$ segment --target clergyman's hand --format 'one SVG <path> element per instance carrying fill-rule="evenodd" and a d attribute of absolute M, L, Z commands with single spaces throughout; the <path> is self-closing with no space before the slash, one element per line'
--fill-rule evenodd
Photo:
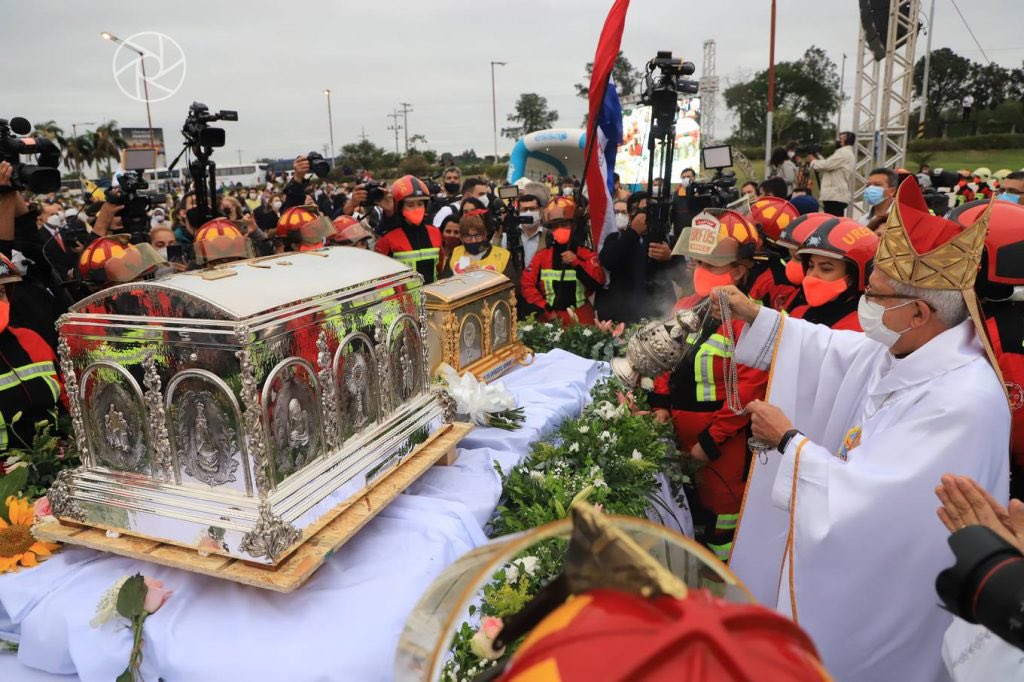
<path fill-rule="evenodd" d="M 794 428 L 793 424 L 779 407 L 760 400 L 754 400 L 747 405 L 745 410 L 751 417 L 751 424 L 753 436 L 757 439 L 777 447 L 785 433 Z"/>
<path fill-rule="evenodd" d="M 719 300 L 719 295 L 724 293 L 727 297 L 729 306 L 735 319 L 750 323 L 756 318 L 761 306 L 746 295 L 733 285 L 716 287 L 712 290 L 710 298 L 712 309 L 712 313 L 716 319 L 723 320 Z"/>

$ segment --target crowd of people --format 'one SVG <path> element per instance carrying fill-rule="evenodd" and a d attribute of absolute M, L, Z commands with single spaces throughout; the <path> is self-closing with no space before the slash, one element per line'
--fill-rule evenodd
<path fill-rule="evenodd" d="M 1024 228 L 1024 172 L 949 174 L 923 167 L 915 174 L 881 167 L 869 173 L 862 219 L 847 218 L 853 135 L 844 132 L 830 157 L 793 147 L 774 150 L 768 180 L 741 185 L 736 203 L 692 212 L 687 196 L 698 175 L 687 167 L 675 187 L 660 180 L 641 190 L 615 185 L 612 204 L 616 229 L 592 244 L 588 201 L 574 176 L 521 183 L 515 196 L 502 195 L 488 178 L 463 177 L 459 167 L 444 168 L 441 185 L 408 174 L 390 183 L 334 183 L 312 178 L 308 158 L 297 157 L 289 180 L 224 190 L 215 200 L 216 215 L 197 207 L 194 191 L 152 202 L 143 219 L 124 217 L 124 190 L 117 185 L 83 196 L 30 196 L 11 188 L 11 165 L 0 162 L 0 368 L 18 380 L 0 384 L 1 448 L 28 444 L 34 423 L 62 408 L 55 322 L 74 302 L 112 285 L 278 253 L 340 246 L 375 250 L 415 269 L 427 283 L 479 268 L 499 272 L 517 283 L 518 313 L 569 325 L 607 320 L 634 323 L 684 310 L 705 310 L 704 325 L 686 340 L 688 351 L 678 367 L 656 378 L 648 398 L 657 418 L 672 425 L 682 454 L 704 463 L 689 502 L 699 539 L 724 561 L 762 567 L 766 555 L 779 559 L 764 594 L 783 606 L 817 590 L 791 578 L 795 560 L 842 567 L 841 556 L 855 562 L 860 548 L 849 537 L 891 548 L 935 535 L 920 527 L 935 508 L 919 494 L 924 483 L 929 491 L 947 470 L 970 476 L 999 501 L 1006 502 L 998 441 L 1009 443 L 1011 414 L 993 403 L 1008 397 L 1014 426 L 1011 482 L 1019 498 L 1024 478 L 1024 361 L 1024 265 L 1019 234 Z M 904 606 L 889 604 L 893 623 L 914 620 L 918 639 L 897 650 L 884 644 L 895 633 L 877 628 L 867 641 L 885 651 L 865 660 L 862 645 L 841 654 L 831 640 L 848 629 L 808 604 L 801 619 L 832 663 L 860 672 L 922 664 L 943 621 L 942 612 L 904 613 L 924 606 L 931 579 L 941 567 L 942 546 L 905 552 L 887 576 L 908 593 Z M 732 547 L 758 454 L 747 441 L 752 433 L 789 458 L 788 486 L 808 485 L 812 532 L 796 549 Z M 967 381 L 988 406 L 984 419 L 958 399 L 936 407 L 934 424 L 895 396 L 909 386 L 929 386 L 936 368 L 953 361 L 943 356 L 916 364 L 914 359 L 947 350 L 967 363 L 982 345 L 971 340 L 972 298 L 980 304 L 984 336 L 1008 396 L 975 363 Z M 978 268 L 956 282 L 926 256 L 949 245 L 983 219 L 989 226 Z M 930 442 L 933 458 L 904 472 L 883 458 L 947 422 L 978 435 L 972 443 L 958 432 Z M 892 499 L 906 502 L 899 513 L 913 523 L 870 525 L 865 509 L 892 506 Z M 838 428 L 828 420 L 841 403 L 848 412 L 837 453 L 813 444 Z M 783 380 L 771 358 L 786 356 L 786 334 L 802 335 L 802 350 Z M 652 230 L 649 206 L 671 194 L 670 229 Z M 871 591 L 871 570 L 837 575 L 851 595 Z M 783 415 L 768 384 L 794 383 L 796 396 Z M 832 504 L 832 488 L 864 501 L 844 509 Z M 793 518 L 795 501 L 775 483 L 777 503 Z M 906 233 L 902 257 L 886 241 L 896 228 Z M 978 453 L 975 466 L 955 465 L 966 448 Z M 775 581 L 785 562 L 791 572 L 788 586 Z M 944 493 L 944 523 L 957 511 Z M 911 368 L 900 384 L 892 367 Z M 733 313 L 723 322 L 722 295 Z M 850 603 L 848 614 L 862 614 L 863 607 Z M 899 419 L 917 425 L 901 432 Z M 866 541 L 869 531 L 888 539 Z"/>

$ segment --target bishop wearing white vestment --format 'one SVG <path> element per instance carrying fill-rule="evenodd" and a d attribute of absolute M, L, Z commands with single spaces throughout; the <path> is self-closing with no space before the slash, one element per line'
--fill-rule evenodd
<path fill-rule="evenodd" d="M 974 323 L 973 283 L 984 237 L 985 216 L 969 229 L 929 215 L 918 188 L 904 185 L 892 212 L 859 313 L 865 332 L 837 331 L 759 308 L 737 292 L 724 287 L 735 316 L 752 322 L 737 345 L 738 362 L 772 370 L 766 401 L 749 405 L 754 435 L 780 447 L 753 462 L 730 566 L 760 600 L 796 620 L 815 641 L 827 669 L 841 682 L 948 680 L 941 658 L 942 636 L 952 617 L 939 607 L 934 585 L 936 574 L 955 562 L 946 542 L 949 533 L 935 517 L 934 486 L 946 472 L 971 476 L 1005 504 L 1008 493 L 1009 407 Z"/>

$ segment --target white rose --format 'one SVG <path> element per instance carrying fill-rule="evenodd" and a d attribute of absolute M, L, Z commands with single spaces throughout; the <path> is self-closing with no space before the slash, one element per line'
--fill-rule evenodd
<path fill-rule="evenodd" d="M 606 441 L 611 439 L 611 435 L 609 431 L 605 430 L 606 431 L 602 431 L 599 435 L 599 439 L 601 440 L 605 440 Z"/>
<path fill-rule="evenodd" d="M 593 335 L 593 333 L 591 329 L 587 328 L 582 331 L 582 335 L 586 337 L 589 337 Z"/>
<path fill-rule="evenodd" d="M 581 424 L 578 429 L 579 432 L 585 434 L 589 432 L 590 428 L 587 424 Z"/>
<path fill-rule="evenodd" d="M 518 582 L 519 576 L 520 575 L 518 566 L 514 563 L 505 566 L 505 575 L 506 581 L 513 584 Z"/>
<path fill-rule="evenodd" d="M 545 477 L 543 473 L 539 471 L 535 470 L 531 470 L 528 475 L 532 479 L 536 481 L 540 482 L 544 481 Z"/>
<path fill-rule="evenodd" d="M 631 457 L 633 461 L 641 461 L 643 458 L 642 454 L 638 450 L 634 449 L 632 453 Z"/>
<path fill-rule="evenodd" d="M 579 443 L 578 443 L 573 442 L 568 448 L 568 452 L 573 453 L 580 451 L 580 447 Z"/>

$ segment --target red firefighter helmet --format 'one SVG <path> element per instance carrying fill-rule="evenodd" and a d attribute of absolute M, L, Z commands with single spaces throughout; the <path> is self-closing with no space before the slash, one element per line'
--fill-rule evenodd
<path fill-rule="evenodd" d="M 858 291 L 864 291 L 870 272 L 870 267 L 878 247 L 879 238 L 872 230 L 849 218 L 839 218 L 823 222 L 803 240 L 803 244 L 796 253 L 800 256 L 814 254 L 844 260 L 853 265 L 857 274 L 856 282 Z"/>
<path fill-rule="evenodd" d="M 771 242 L 776 242 L 779 238 L 781 231 L 800 216 L 799 211 L 787 200 L 777 197 L 760 197 L 750 205 L 750 219 L 760 230 L 765 239 Z"/>
<path fill-rule="evenodd" d="M 83 280 L 100 284 L 122 283 L 131 281 L 148 274 L 167 261 L 148 243 L 132 244 L 128 235 L 102 237 L 91 243 L 82 253 L 79 259 L 79 271 Z"/>
<path fill-rule="evenodd" d="M 341 215 L 333 220 L 334 233 L 328 236 L 327 240 L 329 244 L 342 245 L 348 245 L 355 244 L 365 239 L 369 239 L 372 235 L 363 226 L 360 222 L 351 216 L 345 215 Z"/>
<path fill-rule="evenodd" d="M 571 197 L 561 196 L 556 196 L 550 200 L 544 210 L 544 225 L 549 226 L 564 224 L 574 220 L 576 216 L 577 206 L 575 202 Z"/>
<path fill-rule="evenodd" d="M 1024 286 L 1024 205 L 1002 200 L 993 201 L 985 243 L 982 264 L 983 269 L 978 278 L 979 284 L 983 276 L 989 283 L 1016 286 Z M 966 227 L 973 225 L 989 206 L 990 200 L 979 200 L 965 204 L 951 212 L 948 218 Z"/>
<path fill-rule="evenodd" d="M 776 243 L 781 246 L 791 249 L 798 249 L 812 232 L 824 223 L 831 220 L 837 220 L 836 216 L 820 212 L 803 214 L 795 219 L 782 229 Z"/>
<path fill-rule="evenodd" d="M 255 255 L 250 241 L 233 222 L 223 218 L 217 218 L 204 224 L 197 233 L 194 242 L 195 259 L 197 264 L 203 265 L 226 259 L 236 260 L 250 258 Z"/>
<path fill-rule="evenodd" d="M 397 207 L 405 198 L 416 197 L 420 197 L 429 199 L 430 193 L 425 183 L 418 178 L 412 175 L 405 175 L 394 182 L 391 187 L 391 194 Z"/>
<path fill-rule="evenodd" d="M 12 261 L 2 254 L 0 254 L 0 285 L 14 283 L 22 281 L 20 273 Z"/>
<path fill-rule="evenodd" d="M 686 599 L 663 596 L 653 600 L 622 592 L 600 589 L 573 597 L 546 617 L 526 638 L 502 675 L 501 682 L 571 682 L 597 680 L 615 682 L 642 679 L 649 682 L 710 681 L 821 682 L 829 678 L 809 637 L 795 623 L 760 605 L 728 603 L 703 591 L 691 591 Z"/>
<path fill-rule="evenodd" d="M 287 209 L 280 217 L 277 224 L 276 235 L 295 248 L 300 251 L 316 249 L 322 247 L 325 238 L 333 233 L 334 229 L 329 220 L 307 207 L 299 206 Z"/>
<path fill-rule="evenodd" d="M 731 209 L 707 209 L 694 217 L 689 227 L 684 228 L 673 251 L 673 255 L 682 255 L 714 265 L 725 265 L 741 260 L 752 258 L 761 245 L 761 240 L 753 224 L 741 214 Z"/>

